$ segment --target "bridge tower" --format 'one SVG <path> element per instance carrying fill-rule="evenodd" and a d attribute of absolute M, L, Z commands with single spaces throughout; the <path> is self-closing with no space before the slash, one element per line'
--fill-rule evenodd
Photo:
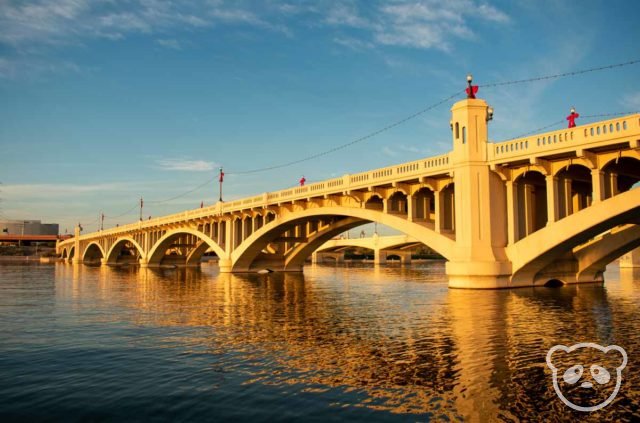
<path fill-rule="evenodd" d="M 451 158 L 454 184 L 455 218 L 455 250 L 451 259 L 446 266 L 451 287 L 466 288 L 496 288 L 508 286 L 511 267 L 506 255 L 507 236 L 505 188 L 499 177 L 490 170 L 488 159 L 488 134 L 487 125 L 492 115 L 486 102 L 481 99 L 469 98 L 454 104 L 451 110 L 451 124 L 453 143 Z"/>

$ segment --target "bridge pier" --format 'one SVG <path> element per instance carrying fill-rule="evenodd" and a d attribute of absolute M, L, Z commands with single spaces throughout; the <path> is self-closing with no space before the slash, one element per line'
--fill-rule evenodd
<path fill-rule="evenodd" d="M 508 287 L 511 273 L 511 265 L 504 250 L 507 244 L 505 214 L 515 210 L 507 210 L 505 186 L 497 175 L 490 170 L 488 163 L 488 140 L 487 123 L 489 119 L 487 102 L 479 99 L 468 99 L 457 102 L 452 108 L 452 122 L 453 151 L 451 154 L 454 178 L 455 228 L 455 247 L 450 259 L 446 264 L 446 272 L 449 278 L 449 286 L 453 288 L 499 288 Z"/>
<path fill-rule="evenodd" d="M 640 267 L 640 248 L 637 248 L 632 251 L 624 255 L 620 258 L 619 263 L 620 268 L 636 268 Z"/>
<path fill-rule="evenodd" d="M 387 260 L 387 252 L 379 249 L 374 249 L 374 264 L 377 265 L 386 264 Z"/>

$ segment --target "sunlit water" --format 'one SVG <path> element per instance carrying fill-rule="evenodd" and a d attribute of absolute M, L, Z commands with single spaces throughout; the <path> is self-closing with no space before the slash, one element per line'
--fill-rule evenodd
<path fill-rule="evenodd" d="M 0 265 L 0 420 L 58 421 L 239 420 L 270 421 L 279 420 L 432 421 L 605 420 L 638 420 L 640 416 L 640 370 L 640 272 L 610 266 L 605 285 L 489 291 L 448 290 L 443 263 L 434 262 L 406 267 L 306 267 L 304 274 L 219 275 L 215 266 L 203 266 L 201 270 L 158 270 L 60 265 Z M 571 410 L 557 398 L 545 359 L 548 349 L 556 344 L 570 345 L 580 342 L 621 345 L 629 353 L 621 390 L 612 404 L 592 414 Z M 563 358 L 564 364 L 598 357 Z"/>

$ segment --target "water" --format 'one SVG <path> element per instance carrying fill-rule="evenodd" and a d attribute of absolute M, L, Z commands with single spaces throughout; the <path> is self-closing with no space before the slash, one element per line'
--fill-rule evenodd
<path fill-rule="evenodd" d="M 422 421 L 497 421 L 539 420 L 638 421 L 640 404 L 640 330 L 640 270 L 608 268 L 606 285 L 490 291 L 448 290 L 442 262 L 434 262 L 406 267 L 307 267 L 303 275 L 218 275 L 217 268 L 153 270 L 64 265 L 0 265 L 0 418 L 4 421 L 167 421 L 279 420 Z M 556 396 L 545 360 L 547 350 L 557 343 L 568 345 L 585 341 L 623 346 L 629 355 L 621 390 L 613 403 L 600 411 L 585 414 L 568 408 Z M 597 358 L 583 355 L 559 360 L 564 363 Z"/>

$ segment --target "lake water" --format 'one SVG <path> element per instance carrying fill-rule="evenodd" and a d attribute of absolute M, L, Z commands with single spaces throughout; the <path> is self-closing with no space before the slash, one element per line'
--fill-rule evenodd
<path fill-rule="evenodd" d="M 442 261 L 404 266 L 307 266 L 304 274 L 220 275 L 215 266 L 203 265 L 202 269 L 151 269 L 50 265 L 0 264 L 0 419 L 38 421 L 214 421 L 233 420 L 272 421 L 304 419 L 308 421 L 504 421 L 535 420 L 638 421 L 640 417 L 640 271 L 609 266 L 604 285 L 490 291 L 448 290 Z M 628 352 L 628 362 L 622 373 L 622 386 L 614 401 L 600 411 L 586 413 L 570 409 L 556 395 L 545 359 L 548 349 L 557 344 L 571 345 L 582 341 L 621 346 Z M 582 361 L 585 369 L 601 358 L 593 352 L 559 358 L 564 365 Z M 590 399 L 571 391 L 577 401 Z"/>

